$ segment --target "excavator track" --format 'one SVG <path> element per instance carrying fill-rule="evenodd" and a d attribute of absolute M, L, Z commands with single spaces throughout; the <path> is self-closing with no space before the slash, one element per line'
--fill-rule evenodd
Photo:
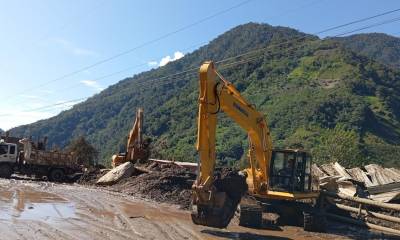
<path fill-rule="evenodd" d="M 192 201 L 192 213 L 191 215 L 193 223 L 200 225 L 218 228 L 223 228 L 227 227 L 234 215 L 241 198 L 247 191 L 247 187 L 246 180 L 245 176 L 240 175 L 234 171 L 227 171 L 222 173 L 222 177 L 216 179 L 213 184 L 216 187 L 218 194 L 222 194 L 226 196 L 223 197 L 224 201 L 221 207 L 211 205 L 207 204 L 200 204 Z"/>

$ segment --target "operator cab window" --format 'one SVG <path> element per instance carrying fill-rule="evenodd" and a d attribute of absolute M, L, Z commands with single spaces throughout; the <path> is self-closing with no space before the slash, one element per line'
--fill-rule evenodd
<path fill-rule="evenodd" d="M 10 146 L 10 152 L 8 153 L 12 154 L 15 154 L 15 146 L 11 145 L 13 146 Z"/>
<path fill-rule="evenodd" d="M 273 152 L 273 156 L 271 174 L 272 177 L 270 185 L 271 185 L 272 189 L 276 190 L 285 191 L 293 191 L 293 176 L 296 164 L 296 153 L 282 152 L 277 151 Z"/>
<path fill-rule="evenodd" d="M 0 155 L 7 154 L 8 152 L 8 145 L 6 145 L 2 144 L 1 146 L 0 144 Z"/>

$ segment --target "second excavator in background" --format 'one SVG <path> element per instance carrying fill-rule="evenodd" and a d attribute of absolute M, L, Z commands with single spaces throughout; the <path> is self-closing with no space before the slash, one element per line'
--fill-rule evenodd
<path fill-rule="evenodd" d="M 303 224 L 305 230 L 318 231 L 323 229 L 324 220 L 322 215 L 318 215 L 315 204 L 320 192 L 311 188 L 311 159 L 308 153 L 299 149 L 287 149 L 281 150 L 273 149 L 270 132 L 265 117 L 237 91 L 233 84 L 226 80 L 215 68 L 213 62 L 205 62 L 200 69 L 200 88 L 199 97 L 197 147 L 199 158 L 199 166 L 197 179 L 193 185 L 192 214 L 192 219 L 195 224 L 221 228 L 225 228 L 233 217 L 240 202 L 240 225 L 249 225 L 261 226 L 263 209 L 279 214 L 281 219 L 292 220 Z M 250 167 L 238 172 L 217 172 L 215 168 L 216 162 L 216 152 L 215 154 L 217 115 L 220 111 L 224 112 L 247 132 L 249 141 L 248 157 Z M 252 200 L 250 204 L 246 203 L 243 199 Z M 247 198 L 241 198 L 247 193 Z"/>
<path fill-rule="evenodd" d="M 143 125 L 143 108 L 138 108 L 136 112 L 135 120 L 132 128 L 129 133 L 127 141 L 126 150 L 125 152 L 117 154 L 112 156 L 112 166 L 115 167 L 123 163 L 128 162 L 146 161 L 148 158 L 150 153 L 149 148 L 150 143 L 149 139 L 143 139 L 143 129 L 142 131 Z"/>

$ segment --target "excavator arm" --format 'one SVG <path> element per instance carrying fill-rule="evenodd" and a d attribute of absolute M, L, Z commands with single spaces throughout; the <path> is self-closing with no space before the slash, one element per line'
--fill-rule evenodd
<path fill-rule="evenodd" d="M 135 162 L 139 159 L 144 159 L 148 156 L 148 151 L 144 145 L 142 130 L 143 124 L 143 108 L 138 108 L 136 112 L 135 120 L 132 128 L 129 133 L 127 141 L 126 152 L 123 154 L 113 155 L 112 159 L 112 163 L 113 167 L 115 167 L 123 163 L 128 161 Z"/>
<path fill-rule="evenodd" d="M 218 111 L 223 111 L 248 133 L 249 141 L 249 158 L 251 167 L 245 170 L 247 176 L 252 176 L 247 178 L 247 184 L 250 188 L 250 191 L 256 194 L 267 191 L 268 181 L 268 168 L 272 152 L 272 143 L 269 130 L 264 116 L 259 112 L 248 102 L 244 99 L 233 85 L 222 77 L 216 70 L 212 62 L 205 62 L 200 69 L 200 85 L 198 119 L 198 131 L 197 148 L 199 155 L 199 170 L 198 177 L 193 186 L 193 208 L 192 219 L 194 223 L 204 225 L 216 227 L 226 227 L 233 216 L 241 197 L 248 190 L 240 186 L 246 183 L 246 176 L 229 176 L 228 179 L 215 179 L 215 165 L 216 161 L 215 150 L 217 115 Z M 217 75 L 221 81 L 216 81 Z"/>
<path fill-rule="evenodd" d="M 142 136 L 143 116 L 143 110 L 142 108 L 138 108 L 136 112 L 136 115 L 133 127 L 130 131 L 128 138 L 127 145 L 127 157 L 131 162 L 131 159 L 134 159 L 134 152 L 136 147 L 142 145 L 143 136 Z"/>

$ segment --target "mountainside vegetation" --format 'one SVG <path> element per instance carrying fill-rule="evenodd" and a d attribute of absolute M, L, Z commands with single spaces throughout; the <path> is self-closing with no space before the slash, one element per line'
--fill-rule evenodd
<path fill-rule="evenodd" d="M 338 41 L 342 42 L 345 47 L 353 51 L 367 56 L 383 63 L 389 66 L 396 68 L 400 68 L 400 38 L 394 37 L 386 34 L 380 33 L 370 33 L 366 34 L 358 34 L 347 37 L 339 38 L 334 38 Z"/>
<path fill-rule="evenodd" d="M 100 161 L 105 164 L 110 164 L 112 154 L 124 149 L 127 133 L 132 126 L 136 107 L 144 107 L 144 133 L 153 139 L 153 157 L 183 161 L 195 161 L 197 157 L 195 148 L 197 124 L 198 90 L 198 80 L 196 71 L 178 75 L 169 76 L 191 68 L 198 68 L 204 60 L 221 60 L 256 49 L 267 48 L 252 54 L 216 65 L 220 71 L 257 109 L 265 114 L 272 133 L 274 147 L 298 147 L 308 149 L 316 162 L 338 161 L 347 167 L 374 162 L 389 166 L 400 166 L 400 72 L 396 69 L 400 47 L 390 42 L 398 42 L 397 38 L 369 34 L 322 40 L 317 37 L 284 27 L 273 27 L 267 24 L 248 23 L 235 28 L 221 35 L 206 45 L 178 60 L 159 68 L 144 72 L 123 80 L 70 109 L 52 118 L 12 129 L 12 134 L 18 136 L 30 134 L 36 136 L 48 136 L 50 145 L 66 146 L 71 139 L 83 136 L 99 151 Z M 217 130 L 217 157 L 220 164 L 234 165 L 245 162 L 247 143 L 247 134 L 222 113 L 218 113 L 219 123 Z M 382 46 L 387 46 L 383 52 L 375 51 Z"/>

